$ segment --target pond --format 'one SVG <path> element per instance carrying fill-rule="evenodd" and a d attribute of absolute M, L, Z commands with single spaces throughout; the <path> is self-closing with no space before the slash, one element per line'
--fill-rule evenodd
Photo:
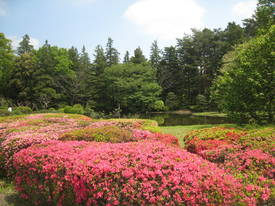
<path fill-rule="evenodd" d="M 160 126 L 167 126 L 186 125 L 192 125 L 211 124 L 221 124 L 232 123 L 225 117 L 220 117 L 202 116 L 186 115 L 182 114 L 164 113 L 149 113 L 141 116 L 143 117 L 141 118 L 156 120 Z"/>

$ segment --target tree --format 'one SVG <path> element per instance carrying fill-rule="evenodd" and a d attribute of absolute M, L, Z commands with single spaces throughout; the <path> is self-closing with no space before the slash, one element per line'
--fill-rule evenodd
<path fill-rule="evenodd" d="M 146 60 L 145 56 L 144 56 L 142 51 L 140 47 L 139 47 L 134 50 L 134 55 L 135 56 L 131 57 L 130 61 L 135 64 L 141 64 L 146 62 Z"/>
<path fill-rule="evenodd" d="M 158 46 L 158 42 L 156 40 L 152 43 L 151 48 L 150 61 L 152 66 L 157 69 L 159 68 L 159 66 L 161 59 L 161 51 Z"/>
<path fill-rule="evenodd" d="M 160 63 L 160 67 L 157 71 L 157 73 L 158 81 L 161 86 L 163 90 L 163 95 L 165 98 L 168 93 L 168 92 L 172 92 L 176 93 L 178 88 L 180 87 L 180 81 L 179 83 L 180 74 L 178 58 L 176 48 L 172 46 L 170 47 L 165 47 L 163 52 L 162 59 Z"/>
<path fill-rule="evenodd" d="M 221 110 L 227 113 L 236 120 L 243 122 L 250 120 L 259 121 L 266 118 L 270 123 L 273 120 L 274 108 L 275 81 L 274 80 L 275 76 L 274 67 L 275 69 L 274 58 L 275 26 L 272 26 L 266 34 L 256 37 L 245 43 L 238 46 L 234 52 L 230 54 L 231 60 L 223 68 L 222 75 L 218 77 L 212 89 L 212 97 L 218 104 Z"/>
<path fill-rule="evenodd" d="M 179 108 L 180 106 L 180 102 L 178 98 L 173 92 L 169 92 L 167 95 L 166 99 L 166 103 L 165 101 L 167 108 L 168 106 L 169 110 L 174 110 Z"/>
<path fill-rule="evenodd" d="M 11 72 L 14 66 L 14 62 L 15 58 L 11 45 L 11 40 L 7 39 L 3 33 L 0 33 L 0 97 L 4 97 L 3 96 L 7 97 L 9 94 L 7 86 L 9 81 L 10 75 Z"/>
<path fill-rule="evenodd" d="M 129 51 L 126 51 L 124 58 L 123 63 L 129 63 L 130 61 L 130 56 Z"/>
<path fill-rule="evenodd" d="M 257 7 L 255 13 L 252 17 L 247 19 L 243 20 L 245 33 L 247 37 L 253 37 L 259 34 L 263 34 L 268 31 L 271 26 L 275 24 L 274 7 L 274 0 L 258 0 Z"/>
<path fill-rule="evenodd" d="M 111 66 L 119 63 L 119 53 L 113 46 L 113 40 L 110 38 L 109 37 L 106 45 L 106 54 L 105 52 L 106 58 L 107 66 Z"/>
<path fill-rule="evenodd" d="M 37 67 L 37 60 L 34 54 L 32 53 L 23 53 L 16 59 L 15 64 L 15 66 L 11 72 L 11 73 L 8 85 L 9 91 L 8 97 L 14 100 L 17 104 L 22 105 L 33 107 L 34 107 L 33 102 L 35 102 L 34 96 L 35 92 L 34 90 L 35 84 L 35 74 Z"/>
<path fill-rule="evenodd" d="M 113 110 L 119 108 L 125 113 L 142 113 L 147 111 L 151 109 L 151 105 L 157 101 L 159 97 L 161 90 L 160 86 L 156 82 L 155 70 L 148 65 L 136 64 L 130 63 L 128 64 L 120 64 L 109 67 L 104 71 L 104 75 L 106 84 L 106 89 L 108 93 L 110 105 L 109 109 Z"/>
<path fill-rule="evenodd" d="M 30 38 L 27 34 L 25 35 L 24 35 L 22 40 L 19 44 L 19 48 L 18 46 L 17 51 L 18 55 L 21 55 L 25 53 L 29 53 L 33 51 L 34 49 L 33 45 L 30 44 Z"/>

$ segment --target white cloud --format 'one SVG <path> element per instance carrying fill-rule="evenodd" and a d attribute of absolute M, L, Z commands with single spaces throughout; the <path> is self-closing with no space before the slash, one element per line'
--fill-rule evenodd
<path fill-rule="evenodd" d="M 8 36 L 10 37 L 6 37 L 11 40 L 12 40 L 12 46 L 15 51 L 19 45 L 19 44 L 22 40 L 22 37 L 20 38 L 16 36 Z M 34 46 L 35 49 L 38 49 L 39 47 L 40 42 L 39 41 L 38 39 L 31 37 L 30 38 L 30 44 Z"/>
<path fill-rule="evenodd" d="M 232 9 L 232 13 L 236 18 L 236 16 L 242 19 L 248 18 L 251 17 L 254 12 L 256 8 L 257 2 L 256 0 L 250 0 L 246 1 L 242 1 L 235 4 Z"/>
<path fill-rule="evenodd" d="M 5 16 L 7 12 L 6 13 L 5 5 L 5 1 L 4 0 L 0 0 L 0 16 Z"/>
<path fill-rule="evenodd" d="M 205 9 L 198 5 L 195 0 L 138 0 L 137 2 L 128 7 L 124 14 L 126 18 L 140 27 L 145 33 L 153 35 L 156 38 L 167 40 L 172 40 L 176 38 L 180 38 L 184 33 L 190 33 L 191 28 L 199 28 L 203 27 L 203 16 L 205 12 Z"/>

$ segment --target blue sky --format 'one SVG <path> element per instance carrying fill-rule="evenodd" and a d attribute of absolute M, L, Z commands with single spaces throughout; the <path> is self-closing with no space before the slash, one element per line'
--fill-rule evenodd
<path fill-rule="evenodd" d="M 74 46 L 80 49 L 85 45 L 91 57 L 97 44 L 105 46 L 108 36 L 114 40 L 114 45 L 119 51 L 122 57 L 127 49 L 132 54 L 134 49 L 140 45 L 146 55 L 149 55 L 151 42 L 156 39 L 161 47 L 168 46 L 175 43 L 175 38 L 181 38 L 185 33 L 189 33 L 191 28 L 224 28 L 229 21 L 234 21 L 240 24 L 242 19 L 250 17 L 256 7 L 256 0 L 0 0 L 0 32 L 2 32 L 9 38 L 13 40 L 14 48 L 16 46 L 24 34 L 29 34 L 35 47 L 41 46 L 47 39 L 51 45 L 68 48 Z"/>

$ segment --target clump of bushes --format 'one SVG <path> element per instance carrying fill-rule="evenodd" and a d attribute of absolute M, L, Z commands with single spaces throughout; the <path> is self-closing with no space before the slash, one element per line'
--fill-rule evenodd
<path fill-rule="evenodd" d="M 23 150 L 16 154 L 14 158 L 14 165 L 16 169 L 16 181 L 17 189 L 21 192 L 23 197 L 34 203 L 39 204 L 44 201 L 50 205 L 152 205 L 232 205 L 241 203 L 245 204 L 255 201 L 253 197 L 246 197 L 240 182 L 231 176 L 226 174 L 224 170 L 220 169 L 214 164 L 202 159 L 197 156 L 178 148 L 168 147 L 160 143 L 154 142 L 149 142 L 145 144 L 141 142 L 114 144 L 104 143 L 70 142 L 64 142 L 54 141 L 39 145 L 33 146 Z"/>

